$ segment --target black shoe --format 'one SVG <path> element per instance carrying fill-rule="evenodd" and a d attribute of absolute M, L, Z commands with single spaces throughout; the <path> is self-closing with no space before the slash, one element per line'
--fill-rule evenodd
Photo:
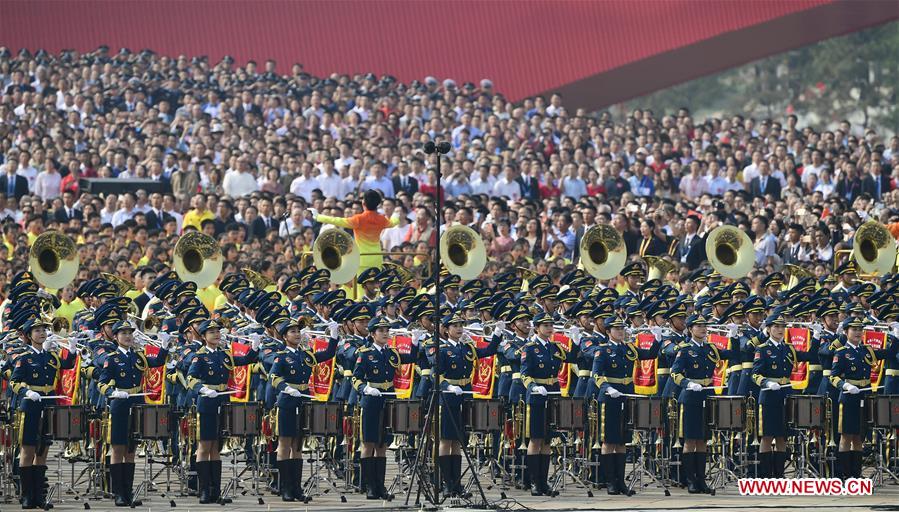
<path fill-rule="evenodd" d="M 197 461 L 196 463 L 198 491 L 200 504 L 208 504 L 213 502 L 211 498 L 211 483 L 210 479 L 211 469 L 211 461 Z"/>
<path fill-rule="evenodd" d="M 385 486 L 386 470 L 386 457 L 374 457 L 375 473 L 375 482 L 377 485 L 380 498 L 387 501 L 393 500 L 394 496 L 388 492 Z"/>
<path fill-rule="evenodd" d="M 54 508 L 54 506 L 46 502 L 47 495 L 49 488 L 49 484 L 46 477 L 46 472 L 48 468 L 46 465 L 36 465 L 33 474 L 33 489 L 35 504 L 36 508 L 41 508 L 47 510 Z"/>
<path fill-rule="evenodd" d="M 34 466 L 27 466 L 25 467 L 19 467 L 20 484 L 21 494 L 20 502 L 23 509 L 33 509 L 37 508 L 34 495 L 34 477 Z"/>
<path fill-rule="evenodd" d="M 124 486 L 122 481 L 124 476 L 123 464 L 116 463 L 108 465 L 109 471 L 110 489 L 114 497 L 115 506 L 120 507 L 130 506 L 122 490 Z"/>
<path fill-rule="evenodd" d="M 453 489 L 456 495 L 466 499 L 471 497 L 471 493 L 465 491 L 461 484 L 462 474 L 462 455 L 453 455 L 451 459 L 453 474 Z"/>
<path fill-rule="evenodd" d="M 773 452 L 758 452 L 758 459 L 757 474 L 758 478 L 773 478 L 772 469 L 772 465 Z"/>
<path fill-rule="evenodd" d="M 441 478 L 443 482 L 443 489 L 442 493 L 446 496 L 454 496 L 453 479 L 453 465 L 451 460 L 452 456 L 437 456 L 437 462 Z"/>
<path fill-rule="evenodd" d="M 541 459 L 540 466 L 540 482 L 544 496 L 554 497 L 558 495 L 558 492 L 551 489 L 548 484 L 549 470 L 551 462 L 551 455 L 546 454 L 540 455 Z"/>
<path fill-rule="evenodd" d="M 279 491 L 282 501 L 291 502 L 295 501 L 293 490 L 292 466 L 290 460 L 280 460 L 276 463 L 278 471 Z"/>
<path fill-rule="evenodd" d="M 601 455 L 603 471 L 606 478 L 607 486 L 607 495 L 620 495 L 621 491 L 618 486 L 617 477 L 617 472 L 615 468 L 616 464 L 615 453 L 610 454 L 603 454 Z"/>
<path fill-rule="evenodd" d="M 625 453 L 616 453 L 615 456 L 617 480 L 619 489 L 622 495 L 631 496 L 635 493 L 633 490 L 628 489 L 625 479 L 627 456 Z"/>
<path fill-rule="evenodd" d="M 123 486 L 122 490 L 129 504 L 134 507 L 142 506 L 142 500 L 135 500 L 133 495 L 134 479 L 136 464 L 132 462 L 132 463 L 124 463 L 125 473 L 125 478 L 123 481 Z"/>
<path fill-rule="evenodd" d="M 232 503 L 232 499 L 221 496 L 221 485 L 222 463 L 221 459 L 215 461 L 211 461 L 211 484 L 210 497 L 214 503 L 217 503 L 223 505 Z"/>
<path fill-rule="evenodd" d="M 705 494 L 712 494 L 713 490 L 707 485 L 706 472 L 707 454 L 704 452 L 696 452 L 694 455 L 694 469 L 696 477 L 696 486 Z"/>
<path fill-rule="evenodd" d="M 852 475 L 856 478 L 862 478 L 863 462 L 863 451 L 853 451 L 849 453 L 853 454 L 852 455 L 853 471 Z"/>
<path fill-rule="evenodd" d="M 299 459 L 291 459 L 292 466 L 292 474 L 294 481 L 293 487 L 295 500 L 305 502 L 311 501 L 311 498 L 304 495 L 303 488 L 303 480 L 302 475 L 303 461 L 300 457 Z"/>
<path fill-rule="evenodd" d="M 375 469 L 376 471 L 375 460 L 373 457 L 369 457 L 360 459 L 362 468 L 361 480 L 365 482 L 366 490 L 366 499 L 371 500 L 376 500 L 380 499 L 380 493 L 376 482 Z"/>
<path fill-rule="evenodd" d="M 526 457 L 526 464 L 530 482 L 531 484 L 531 496 L 543 496 L 542 486 L 540 485 L 541 467 L 541 456 L 528 454 Z"/>

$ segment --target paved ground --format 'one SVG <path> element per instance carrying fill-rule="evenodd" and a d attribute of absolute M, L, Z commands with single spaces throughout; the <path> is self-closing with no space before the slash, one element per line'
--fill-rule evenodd
<path fill-rule="evenodd" d="M 899 510 L 899 485 L 889 485 L 875 489 L 874 495 L 865 497 L 741 497 L 734 486 L 719 490 L 716 496 L 699 496 L 687 494 L 685 490 L 674 488 L 667 498 L 661 489 L 650 488 L 631 497 L 609 496 L 602 490 L 593 490 L 594 497 L 588 497 L 586 489 L 571 484 L 556 498 L 532 497 L 528 492 L 511 489 L 503 490 L 491 482 L 485 482 L 484 489 L 488 501 L 501 510 L 638 510 L 642 511 L 685 510 L 696 512 L 706 511 L 768 509 L 772 510 L 805 509 L 837 510 L 849 512 L 856 510 Z M 253 478 L 247 473 L 241 477 L 241 487 L 233 503 L 226 506 L 229 510 L 250 511 L 311 510 L 335 511 L 352 510 L 356 511 L 401 509 L 432 510 L 436 508 L 450 508 L 461 510 L 480 508 L 474 502 L 447 501 L 437 507 L 427 503 L 415 506 L 415 493 L 410 497 L 410 507 L 404 507 L 405 493 L 397 492 L 398 496 L 393 502 L 369 501 L 359 494 L 340 495 L 344 484 L 338 481 L 336 489 L 323 481 L 319 490 L 323 493 L 307 504 L 284 502 L 267 491 L 256 497 L 252 488 Z M 173 476 L 167 491 L 165 472 L 155 476 L 156 488 L 137 510 L 153 510 L 170 509 L 173 501 L 176 509 L 190 511 L 223 510 L 221 505 L 198 505 L 196 497 L 180 496 L 178 480 Z M 115 510 L 110 499 L 93 499 L 87 496 L 78 497 L 70 490 L 64 490 L 61 502 L 56 503 L 54 511 L 83 510 L 86 504 L 93 510 Z M 67 485 L 76 480 L 75 490 L 83 494 L 87 487 L 85 482 L 77 482 L 85 464 L 77 464 L 73 467 L 66 463 L 62 465 L 62 482 Z M 8 487 L 0 484 L 0 511 L 19 510 L 16 500 L 5 500 Z M 222 481 L 227 482 L 231 474 L 231 467 L 226 459 Z M 395 465 L 390 464 L 388 486 L 396 474 Z M 51 457 L 50 474 L 56 469 L 56 461 Z M 57 480 L 55 473 L 49 482 L 54 485 Z M 304 476 L 309 477 L 308 464 L 304 470 Z M 140 481 L 141 465 L 136 479 Z"/>

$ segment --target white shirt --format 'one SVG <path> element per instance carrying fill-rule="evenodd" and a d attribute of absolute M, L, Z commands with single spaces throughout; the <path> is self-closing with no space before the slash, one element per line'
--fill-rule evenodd
<path fill-rule="evenodd" d="M 389 251 L 402 244 L 411 225 L 408 224 L 404 226 L 396 226 L 382 230 L 381 237 L 381 241 L 384 248 Z"/>
<path fill-rule="evenodd" d="M 242 197 L 258 190 L 258 184 L 252 174 L 248 172 L 233 171 L 226 174 L 223 183 L 223 187 L 225 194 L 231 197 Z"/>
<path fill-rule="evenodd" d="M 341 191 L 338 197 L 342 198 L 351 193 L 355 192 L 356 188 L 357 180 L 351 176 L 341 179 Z"/>
<path fill-rule="evenodd" d="M 756 177 L 760 175 L 757 165 L 753 163 L 749 165 L 743 169 L 743 179 L 744 183 L 748 184 Z"/>
<path fill-rule="evenodd" d="M 470 184 L 472 189 L 472 194 L 478 194 L 491 195 L 494 187 L 497 181 L 493 176 L 488 175 L 485 180 L 481 180 L 479 175 L 474 180 L 470 180 Z"/>
<path fill-rule="evenodd" d="M 317 178 L 313 177 L 305 178 L 307 177 L 301 175 L 293 180 L 290 187 L 290 192 L 302 198 L 307 202 L 311 202 L 312 198 L 311 194 L 314 189 L 321 189 Z"/>
<path fill-rule="evenodd" d="M 508 181 L 504 178 L 497 181 L 493 188 L 493 195 L 498 196 L 504 196 L 508 197 L 513 201 L 518 201 L 521 197 L 521 190 L 518 183 L 514 181 Z"/>
<path fill-rule="evenodd" d="M 46 201 L 60 196 L 61 177 L 59 173 L 55 172 L 51 174 L 47 171 L 43 171 L 36 176 L 34 187 L 34 193 L 38 195 L 42 200 Z"/>
<path fill-rule="evenodd" d="M 29 166 L 24 168 L 19 168 L 16 173 L 17 174 L 24 177 L 28 180 L 28 184 L 29 190 L 33 192 L 35 189 L 35 184 L 38 173 L 37 169 L 33 167 Z"/>
<path fill-rule="evenodd" d="M 123 208 L 114 213 L 112 217 L 112 222 L 113 227 L 120 225 L 126 221 L 132 219 L 137 212 L 136 210 L 132 209 L 130 211 Z"/>
<path fill-rule="evenodd" d="M 327 175 L 323 173 L 317 177 L 319 188 L 327 199 L 329 197 L 340 198 L 345 197 L 340 195 L 342 191 L 342 179 L 336 174 Z"/>

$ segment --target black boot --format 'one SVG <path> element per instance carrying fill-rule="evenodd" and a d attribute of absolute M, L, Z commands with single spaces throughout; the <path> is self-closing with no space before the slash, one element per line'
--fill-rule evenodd
<path fill-rule="evenodd" d="M 438 456 L 437 461 L 441 478 L 443 482 L 443 494 L 446 496 L 454 496 L 453 479 L 453 465 L 451 460 L 452 456 Z"/>
<path fill-rule="evenodd" d="M 195 455 L 191 455 L 189 459 L 189 471 L 196 474 L 188 476 L 187 480 L 188 494 L 192 493 L 195 495 L 199 495 L 200 490 L 199 485 L 199 469 L 197 468 L 196 459 Z"/>
<path fill-rule="evenodd" d="M 361 459 L 362 472 L 361 479 L 365 482 L 366 490 L 366 498 L 370 500 L 375 500 L 380 499 L 380 495 L 378 487 L 376 483 L 376 473 L 375 459 L 371 457 Z"/>
<path fill-rule="evenodd" d="M 845 480 L 848 476 L 850 469 L 851 452 L 843 451 L 838 451 L 836 454 L 835 469 L 835 473 L 838 478 Z"/>
<path fill-rule="evenodd" d="M 46 479 L 47 465 L 33 465 L 32 482 L 32 491 L 34 502 L 36 508 L 42 508 L 48 510 L 53 508 L 53 504 L 47 504 L 46 499 L 49 486 Z"/>
<path fill-rule="evenodd" d="M 279 460 L 277 463 L 279 486 L 279 492 L 283 501 L 290 502 L 296 501 L 295 500 L 293 489 L 292 465 L 290 460 Z"/>
<path fill-rule="evenodd" d="M 858 478 L 862 478 L 863 460 L 863 451 L 853 451 L 850 452 L 853 456 L 852 460 L 853 464 L 853 477 Z"/>
<path fill-rule="evenodd" d="M 772 478 L 772 459 L 773 455 L 772 452 L 758 452 L 757 478 Z"/>
<path fill-rule="evenodd" d="M 634 495 L 634 491 L 628 489 L 625 479 L 626 479 L 626 453 L 615 453 L 616 460 L 616 464 L 618 485 L 620 490 L 623 495 L 630 496 Z"/>
<path fill-rule="evenodd" d="M 706 452 L 694 452 L 694 463 L 695 485 L 700 489 L 702 493 L 708 494 L 712 494 L 712 489 L 708 487 L 706 480 L 706 468 L 707 456 Z"/>
<path fill-rule="evenodd" d="M 616 466 L 616 454 L 612 453 L 610 454 L 601 454 L 603 471 L 607 482 L 607 493 L 610 495 L 618 495 L 622 493 L 618 486 Z"/>
<path fill-rule="evenodd" d="M 221 497 L 221 490 L 222 460 L 211 461 L 211 496 L 212 502 L 224 505 L 232 502 L 231 498 Z"/>
<path fill-rule="evenodd" d="M 691 452 L 689 453 L 683 453 L 681 457 L 682 463 L 681 470 L 684 472 L 687 483 L 687 489 L 689 494 L 697 494 L 702 493 L 701 487 L 698 483 L 697 461 L 695 452 Z"/>
<path fill-rule="evenodd" d="M 772 455 L 772 473 L 773 477 L 781 479 L 785 477 L 786 454 L 786 452 L 776 451 Z"/>
<path fill-rule="evenodd" d="M 302 475 L 303 461 L 302 457 L 297 459 L 291 459 L 292 465 L 293 486 L 294 492 L 294 497 L 296 501 L 300 501 L 307 502 L 311 500 L 311 498 L 306 497 L 303 491 L 303 479 Z"/>
<path fill-rule="evenodd" d="M 543 483 L 542 485 L 540 481 L 542 471 L 542 460 L 540 455 L 534 455 L 528 454 L 526 457 L 526 464 L 531 486 L 531 496 L 542 496 Z"/>
<path fill-rule="evenodd" d="M 462 455 L 453 455 L 451 459 L 453 474 L 453 489 L 456 494 L 457 495 L 463 498 L 470 498 L 471 494 L 465 491 L 461 484 L 462 476 Z"/>
<path fill-rule="evenodd" d="M 124 463 L 125 471 L 125 478 L 123 481 L 123 486 L 122 490 L 129 504 L 135 507 L 142 506 L 142 500 L 135 500 L 133 494 L 135 470 L 136 470 L 136 463 Z"/>
<path fill-rule="evenodd" d="M 111 464 L 108 466 L 109 470 L 110 492 L 113 494 L 115 506 L 120 507 L 128 506 L 129 504 L 126 499 L 124 493 L 122 492 L 123 486 L 122 482 L 123 474 L 122 464 Z"/>
<path fill-rule="evenodd" d="M 34 492 L 34 481 L 33 477 L 34 473 L 34 466 L 25 466 L 19 467 L 20 485 L 21 496 L 20 501 L 23 509 L 32 509 L 36 508 Z"/>
<path fill-rule="evenodd" d="M 374 457 L 375 465 L 375 481 L 380 498 L 384 500 L 391 501 L 394 497 L 393 495 L 388 493 L 385 485 L 386 473 L 386 469 L 387 457 Z"/>
<path fill-rule="evenodd" d="M 211 469 L 211 461 L 198 461 L 195 463 L 197 474 L 197 481 L 199 500 L 199 504 L 207 504 L 212 503 L 210 487 L 211 487 L 210 479 Z"/>
<path fill-rule="evenodd" d="M 594 456 L 597 463 L 596 470 L 596 482 L 598 488 L 607 488 L 607 479 L 605 475 L 606 465 L 601 452 L 597 452 Z"/>

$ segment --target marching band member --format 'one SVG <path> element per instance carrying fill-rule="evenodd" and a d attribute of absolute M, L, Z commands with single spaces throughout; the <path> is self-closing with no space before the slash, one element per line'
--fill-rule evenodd
<path fill-rule="evenodd" d="M 531 496 L 553 496 L 558 493 L 549 489 L 547 481 L 551 450 L 549 442 L 552 436 L 546 423 L 546 397 L 551 392 L 556 393 L 560 392 L 558 375 L 562 364 L 568 362 L 576 362 L 579 354 L 580 331 L 578 327 L 571 327 L 570 334 L 572 344 L 570 352 L 560 343 L 552 341 L 553 327 L 553 318 L 547 313 L 538 313 L 533 320 L 536 335 L 522 348 L 521 361 L 521 370 L 522 382 L 527 390 L 527 431 L 525 436 L 529 438 L 526 463 L 532 486 Z"/>
<path fill-rule="evenodd" d="M 784 340 L 786 323 L 783 317 L 784 307 L 778 307 L 767 317 L 764 324 L 767 329 L 767 339 L 756 348 L 751 374 L 752 381 L 759 387 L 757 434 L 760 438 L 758 477 L 783 478 L 786 459 L 786 427 L 785 404 L 786 396 L 793 393 L 790 387 L 790 374 L 795 363 L 799 361 L 814 361 L 817 357 L 817 353 L 799 352 L 788 342 Z"/>
<path fill-rule="evenodd" d="M 445 494 L 453 496 L 463 496 L 464 492 L 461 486 L 461 464 L 462 454 L 461 443 L 464 438 L 464 426 L 462 422 L 462 409 L 463 393 L 471 391 L 471 376 L 478 359 L 495 355 L 502 337 L 498 334 L 505 329 L 504 321 L 497 322 L 494 334 L 488 346 L 479 348 L 463 330 L 464 319 L 457 313 L 452 312 L 442 318 L 441 324 L 446 331 L 447 339 L 440 346 L 440 351 L 436 357 L 441 395 L 441 419 L 438 463 L 444 480 Z"/>
<path fill-rule="evenodd" d="M 623 294 L 632 297 L 638 301 L 642 299 L 640 292 L 640 286 L 642 281 L 646 278 L 646 274 L 642 264 L 638 262 L 634 262 L 625 266 L 619 273 L 619 275 L 625 278 L 625 282 L 627 289 Z"/>
<path fill-rule="evenodd" d="M 717 364 L 720 360 L 738 357 L 738 350 L 719 350 L 717 346 L 708 341 L 707 319 L 695 313 L 687 319 L 686 324 L 690 333 L 689 341 L 679 344 L 674 362 L 671 368 L 671 380 L 681 389 L 678 395 L 680 436 L 685 440 L 681 459 L 689 493 L 712 493 L 705 480 L 706 470 L 706 444 L 710 436 L 705 414 L 706 399 L 713 394 L 712 377 Z"/>
<path fill-rule="evenodd" d="M 591 372 L 597 387 L 597 392 L 601 410 L 602 465 L 607 479 L 608 487 L 607 491 L 609 495 L 630 494 L 624 482 L 626 458 L 625 447 L 626 441 L 624 423 L 624 399 L 621 394 L 633 394 L 633 368 L 636 360 L 656 359 L 659 348 L 658 340 L 655 340 L 649 349 L 640 349 L 636 343 L 625 341 L 625 322 L 616 317 L 611 317 L 604 320 L 609 337 L 609 343 L 596 353 Z"/>
<path fill-rule="evenodd" d="M 46 496 L 43 485 L 47 468 L 46 459 L 50 441 L 44 435 L 44 427 L 41 423 L 45 403 L 41 397 L 53 394 L 60 370 L 73 368 L 76 361 L 76 344 L 74 340 L 70 341 L 67 357 L 63 358 L 54 350 L 56 344 L 46 342 L 48 325 L 40 319 L 39 312 L 32 310 L 24 310 L 11 320 L 11 326 L 17 330 L 24 345 L 29 348 L 17 358 L 10 379 L 10 387 L 15 394 L 20 414 L 18 422 L 19 442 L 19 470 L 22 509 L 45 508 Z"/>
<path fill-rule="evenodd" d="M 162 366 L 166 363 L 168 355 L 167 349 L 162 346 L 156 356 L 149 356 L 141 350 L 134 350 L 133 326 L 128 320 L 120 320 L 110 327 L 117 343 L 117 349 L 107 356 L 100 372 L 98 389 L 107 397 L 110 416 L 110 426 L 107 440 L 111 450 L 109 470 L 111 489 L 115 499 L 115 506 L 141 506 L 141 501 L 134 501 L 132 492 L 135 467 L 135 444 L 131 434 L 130 412 L 132 407 L 143 404 L 144 396 L 131 396 L 142 391 L 142 380 L 147 369 Z"/>
<path fill-rule="evenodd" d="M 526 390 L 521 377 L 521 356 L 523 348 L 527 344 L 531 329 L 531 314 L 529 309 L 523 304 L 512 305 L 507 302 L 510 307 L 504 318 L 511 328 L 511 334 L 504 337 L 498 352 L 509 365 L 509 374 L 510 378 L 508 388 L 505 394 L 499 395 L 507 400 L 507 409 L 511 415 L 512 409 L 521 402 L 525 400 Z M 523 470 L 520 475 L 525 488 L 530 487 L 526 471 Z M 516 449 L 515 454 L 515 466 L 519 467 L 523 466 L 520 453 Z M 497 303 L 496 307 L 503 307 L 503 304 Z"/>
<path fill-rule="evenodd" d="M 308 399 L 309 380 L 316 365 L 334 357 L 338 342 L 338 324 L 332 321 L 327 326 L 329 334 L 329 343 L 327 349 L 315 352 L 306 345 L 300 322 L 295 319 L 286 319 L 278 326 L 278 336 L 285 346 L 275 357 L 269 375 L 272 386 L 277 391 L 278 429 L 277 465 L 279 474 L 280 492 L 283 501 L 306 501 L 301 484 L 302 478 L 302 442 L 303 438 L 298 419 L 304 414 L 303 405 Z"/>
<path fill-rule="evenodd" d="M 834 388 L 839 390 L 839 406 L 837 423 L 840 436 L 837 458 L 843 478 L 860 478 L 862 474 L 863 441 L 865 436 L 865 422 L 862 407 L 863 401 L 870 391 L 871 379 L 871 367 L 880 359 L 896 358 L 899 343 L 894 339 L 887 339 L 885 348 L 876 350 L 863 342 L 864 323 L 859 319 L 850 317 L 842 323 L 846 338 L 846 344 L 835 351 L 830 380 Z"/>
<path fill-rule="evenodd" d="M 221 481 L 221 430 L 219 426 L 219 411 L 221 404 L 228 396 L 220 393 L 226 390 L 231 372 L 235 366 L 241 366 L 256 362 L 260 342 L 257 338 L 253 343 L 251 349 L 245 356 L 234 356 L 220 348 L 222 324 L 215 320 L 206 320 L 200 324 L 197 330 L 204 342 L 204 346 L 198 350 L 188 372 L 188 383 L 190 388 L 198 393 L 196 401 L 198 416 L 199 441 L 196 457 L 196 464 L 201 505 L 220 501 Z"/>
<path fill-rule="evenodd" d="M 741 373 L 739 385 L 735 394 L 728 390 L 729 394 L 744 396 L 751 396 L 758 400 L 758 386 L 753 382 L 751 373 L 757 347 L 761 344 L 764 336 L 762 328 L 767 308 L 767 304 L 763 298 L 758 296 L 751 296 L 743 302 L 743 312 L 746 319 L 746 323 L 739 340 L 740 344 L 740 355 Z"/>
<path fill-rule="evenodd" d="M 595 352 L 599 349 L 598 334 L 594 330 L 594 318 L 592 313 L 597 308 L 592 299 L 584 299 L 571 308 L 571 313 L 576 321 L 578 326 L 581 330 L 581 335 L 579 343 L 579 354 L 577 362 L 577 382 L 572 396 L 576 398 L 583 398 L 586 394 L 589 382 L 591 382 L 590 373 Z"/>
<path fill-rule="evenodd" d="M 408 364 L 416 360 L 418 349 L 418 345 L 423 333 L 417 330 L 412 332 L 412 350 L 407 354 L 400 353 L 396 348 L 388 346 L 390 335 L 390 324 L 385 317 L 375 317 L 369 322 L 367 327 L 372 343 L 358 350 L 352 376 L 353 386 L 361 398 L 362 418 L 361 478 L 367 482 L 367 499 L 378 499 L 391 500 L 392 496 L 388 494 L 384 482 L 386 471 L 386 451 L 392 436 L 387 434 L 384 419 L 385 393 L 394 394 L 393 380 L 396 372 L 401 364 Z"/>

